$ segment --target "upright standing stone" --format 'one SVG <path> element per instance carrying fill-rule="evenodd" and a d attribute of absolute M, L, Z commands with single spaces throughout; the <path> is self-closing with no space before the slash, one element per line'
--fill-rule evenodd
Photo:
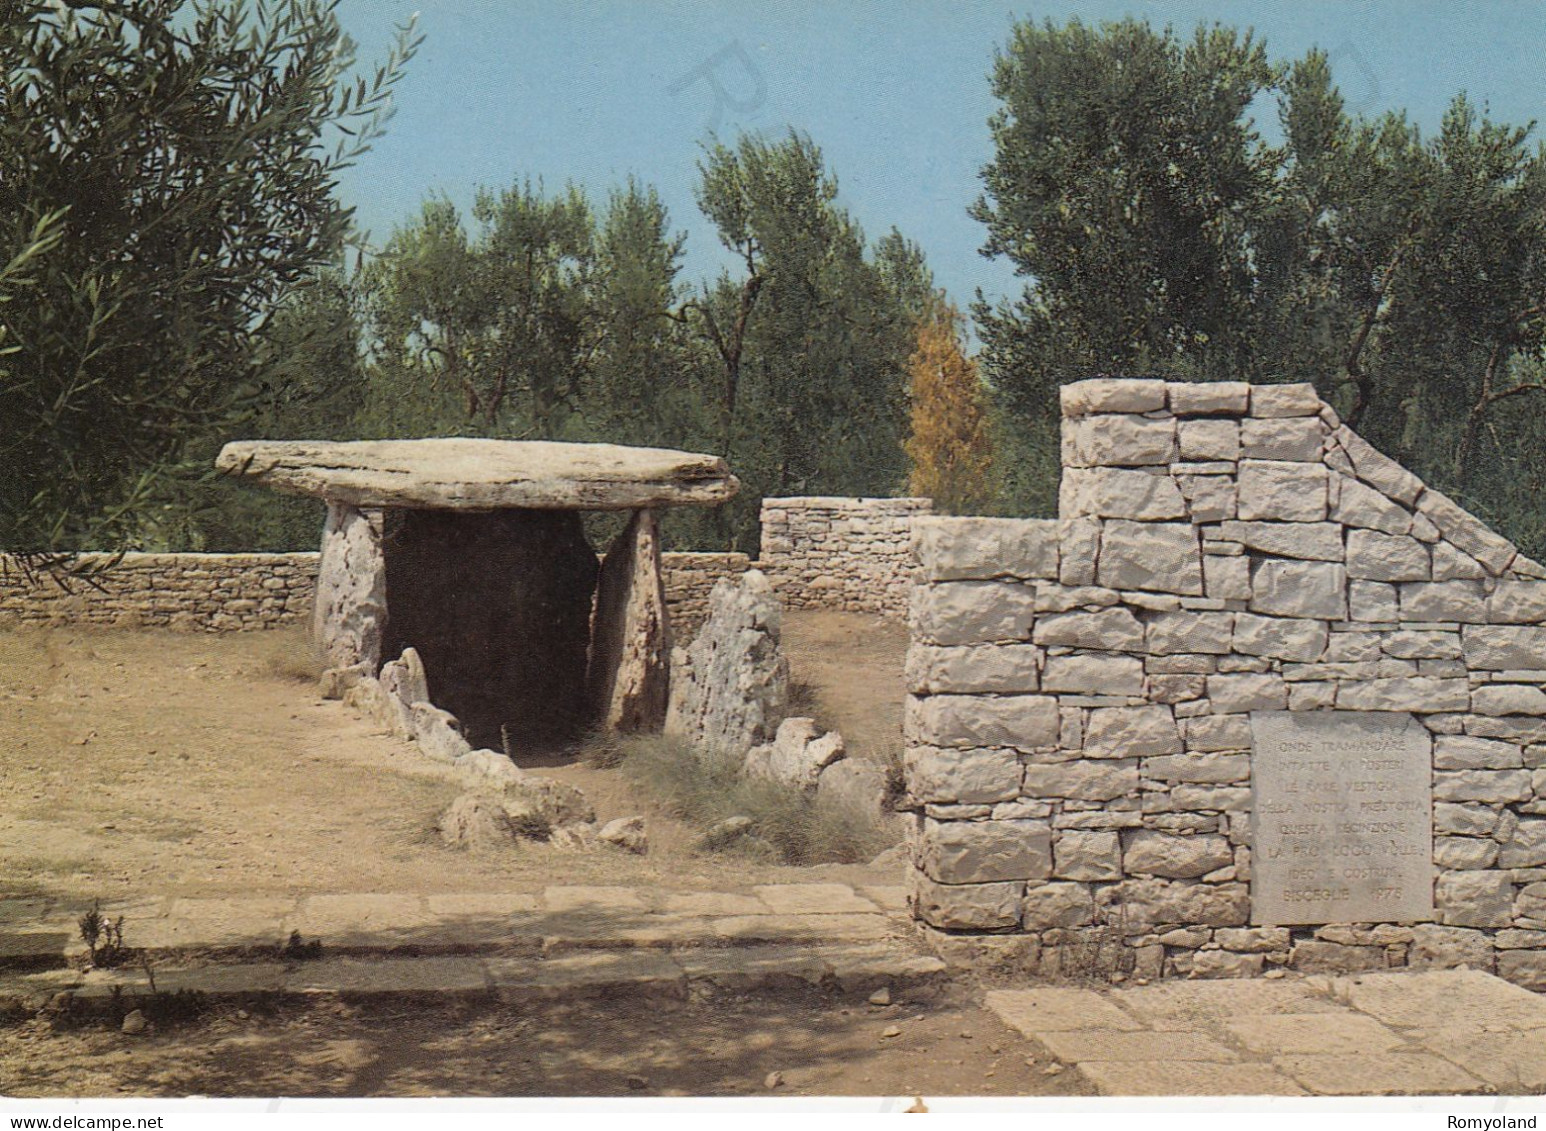
<path fill-rule="evenodd" d="M 374 676 L 381 661 L 386 617 L 386 573 L 382 537 L 382 513 L 378 510 L 361 510 L 345 503 L 329 502 L 324 528 L 313 615 L 313 637 L 324 664 L 323 689 L 332 697 L 340 697 L 356 675 Z"/>
<path fill-rule="evenodd" d="M 606 554 L 598 582 L 588 673 L 591 698 L 597 721 L 604 729 L 624 731 L 658 731 L 664 723 L 669 687 L 670 638 L 660 554 L 659 524 L 652 508 L 637 510 Z"/>

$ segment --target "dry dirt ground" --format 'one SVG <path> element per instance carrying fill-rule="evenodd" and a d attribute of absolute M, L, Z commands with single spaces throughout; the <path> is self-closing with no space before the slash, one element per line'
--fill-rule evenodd
<path fill-rule="evenodd" d="M 571 853 L 531 843 L 496 856 L 472 857 L 445 849 L 434 830 L 435 819 L 461 790 L 420 758 L 412 744 L 385 734 L 342 704 L 317 698 L 304 636 L 298 631 L 216 635 L 84 628 L 0 629 L 0 898 L 30 895 L 111 901 L 149 892 L 176 897 L 382 891 L 432 894 L 517 889 L 552 884 L 654 884 L 707 889 L 782 882 L 897 883 L 896 871 L 837 866 L 796 869 L 690 855 L 696 832 L 654 810 L 622 774 L 581 765 L 541 769 L 584 790 L 603 818 L 645 813 L 652 847 L 646 857 Z M 902 628 L 849 614 L 793 613 L 786 630 L 795 677 L 818 687 L 815 710 L 873 756 L 885 743 L 900 744 Z"/>
<path fill-rule="evenodd" d="M 33 895 L 111 901 L 146 893 L 193 896 L 389 891 L 439 893 L 509 890 L 553 884 L 660 885 L 707 890 L 793 882 L 898 883 L 896 868 L 771 866 L 690 854 L 695 832 L 653 810 L 621 774 L 581 765 L 541 770 L 582 787 L 604 818 L 645 811 L 652 841 L 648 856 L 568 852 L 531 844 L 495 857 L 466 856 L 443 847 L 432 825 L 460 787 L 435 775 L 408 744 L 384 734 L 342 705 L 317 698 L 302 634 L 184 635 L 152 631 L 57 628 L 0 631 L 0 898 Z M 1077 1076 L 1026 1063 L 1026 1044 L 987 1012 L 964 986 L 921 988 L 890 1007 L 809 988 L 692 1000 L 581 1001 L 521 1007 L 447 1002 L 365 1006 L 334 1001 L 239 1010 L 226 1004 L 138 1038 L 97 1022 L 57 1032 L 41 1019 L 0 1019 L 0 1095 L 768 1095 L 768 1073 L 783 1072 L 779 1094 L 1047 1094 L 1081 1090 Z M 805 708 L 844 732 L 856 753 L 877 758 L 899 743 L 905 629 L 859 615 L 796 612 L 787 617 L 785 638 L 796 679 L 812 686 Z"/>
<path fill-rule="evenodd" d="M 673 1000 L 585 1001 L 519 1008 L 448 1004 L 361 1007 L 339 1002 L 264 1010 L 225 1008 L 136 1038 L 100 1025 L 53 1033 L 41 1019 L 0 1027 L 0 1096 L 362 1096 L 877 1095 L 1061 1095 L 1090 1093 L 1078 1074 L 1028 1059 L 1030 1045 L 959 988 L 872 1007 L 861 994 L 829 996 L 813 989 L 689 1002 Z M 782 1082 L 770 1088 L 771 1073 L 782 1073 Z"/>

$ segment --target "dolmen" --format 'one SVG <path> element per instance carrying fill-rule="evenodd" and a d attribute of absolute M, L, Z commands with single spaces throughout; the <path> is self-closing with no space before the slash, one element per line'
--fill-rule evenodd
<path fill-rule="evenodd" d="M 671 642 L 662 575 L 658 510 L 671 505 L 718 506 L 733 497 L 740 486 L 722 458 L 704 454 L 603 444 L 443 438 L 375 441 L 239 441 L 225 445 L 215 464 L 222 473 L 291 494 L 315 497 L 326 503 L 312 630 L 324 664 L 324 694 L 338 696 L 410 647 L 421 659 L 435 705 L 455 715 L 472 745 L 497 749 L 566 742 L 593 728 L 628 731 L 658 730 L 666 713 Z M 602 561 L 589 543 L 581 516 L 584 511 L 630 512 Z"/>

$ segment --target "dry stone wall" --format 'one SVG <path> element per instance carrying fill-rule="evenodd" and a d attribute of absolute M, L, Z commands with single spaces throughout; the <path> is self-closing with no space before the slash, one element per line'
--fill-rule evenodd
<path fill-rule="evenodd" d="M 932 500 L 922 498 L 765 497 L 761 509 L 760 569 L 768 575 L 786 608 L 826 608 L 904 617 L 916 566 L 910 549 L 913 520 L 932 511 Z"/>
<path fill-rule="evenodd" d="M 1282 965 L 1310 971 L 1469 963 L 1538 989 L 1546 978 L 1546 569 L 1342 425 L 1309 385 L 1181 384 L 1149 380 L 1092 380 L 1064 387 L 1060 520 L 920 518 L 914 522 L 922 574 L 912 600 L 905 757 L 908 801 L 915 818 L 912 900 L 916 916 L 939 933 L 1013 936 L 990 941 L 1050 973 L 1111 944 L 1105 962 L 1144 976 L 1255 974 Z"/>
<path fill-rule="evenodd" d="M 176 553 L 129 553 L 92 585 L 72 581 L 67 589 L 45 575 L 29 576 L 15 560 L 0 554 L 0 617 L 35 623 L 139 624 L 216 631 L 274 628 L 305 622 L 310 616 L 320 556 L 316 552 L 230 554 Z M 676 637 L 690 640 L 707 614 L 709 594 L 720 577 L 741 575 L 750 567 L 748 555 L 736 553 L 665 553 L 663 557 L 667 605 Z"/>
<path fill-rule="evenodd" d="M 0 615 L 25 621 L 104 624 L 125 623 L 218 631 L 269 628 L 304 622 L 309 616 L 314 593 L 319 553 L 275 554 L 129 553 L 92 581 L 70 581 L 66 587 L 47 575 L 29 575 L 11 558 L 0 555 Z M 100 555 L 84 555 L 88 562 Z"/>

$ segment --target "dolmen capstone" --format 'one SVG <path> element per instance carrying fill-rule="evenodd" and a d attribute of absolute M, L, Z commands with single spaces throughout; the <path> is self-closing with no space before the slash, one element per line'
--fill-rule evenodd
<path fill-rule="evenodd" d="M 716 506 L 733 497 L 739 485 L 721 457 L 676 451 L 597 444 L 447 438 L 350 442 L 243 441 L 226 444 L 215 463 L 220 472 L 287 493 L 319 498 L 327 504 L 313 622 L 314 636 L 324 661 L 324 694 L 338 696 L 410 647 L 420 656 L 435 705 L 455 715 L 472 745 L 497 748 L 565 741 L 589 729 L 658 730 L 667 706 L 671 641 L 664 594 L 657 510 L 670 505 Z M 581 511 L 633 512 L 600 564 L 581 523 Z"/>

